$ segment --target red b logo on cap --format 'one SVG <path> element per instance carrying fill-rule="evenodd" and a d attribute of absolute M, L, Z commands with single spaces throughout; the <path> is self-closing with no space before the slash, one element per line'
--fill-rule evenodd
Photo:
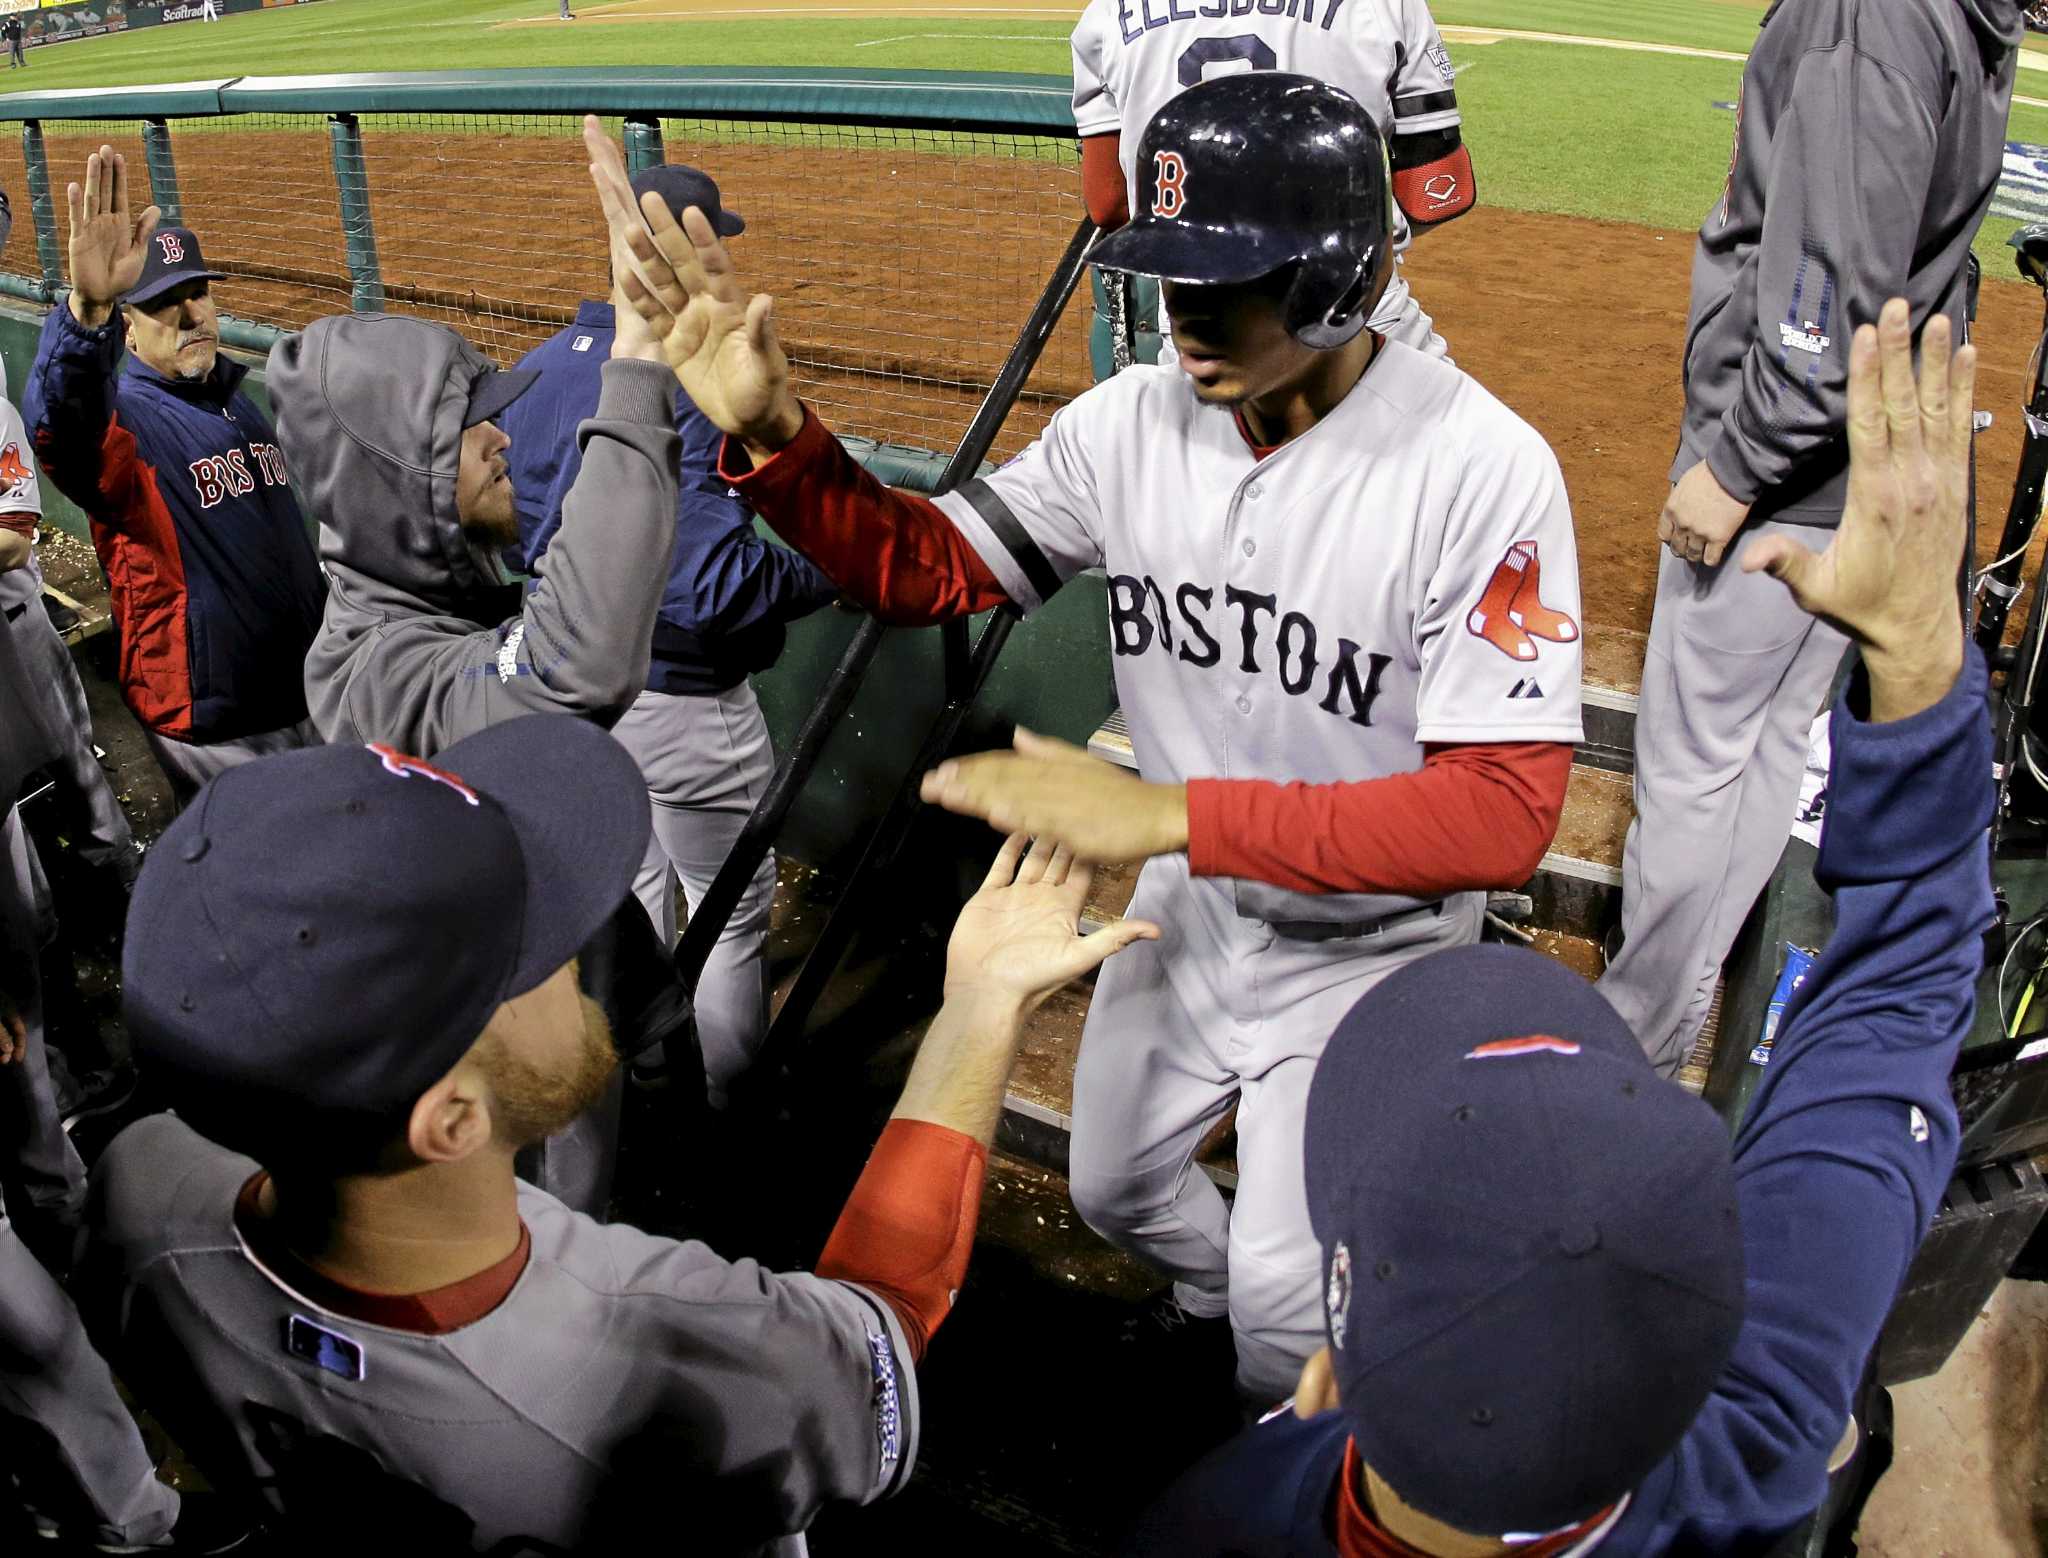
<path fill-rule="evenodd" d="M 1175 152 L 1162 150 L 1155 153 L 1155 193 L 1151 214 L 1166 219 L 1174 219 L 1180 215 L 1186 204 L 1185 189 L 1186 168 L 1182 156 Z"/>
<path fill-rule="evenodd" d="M 173 264 L 183 260 L 184 252 L 181 239 L 178 234 L 166 232 L 156 235 L 163 257 L 164 263 Z"/>

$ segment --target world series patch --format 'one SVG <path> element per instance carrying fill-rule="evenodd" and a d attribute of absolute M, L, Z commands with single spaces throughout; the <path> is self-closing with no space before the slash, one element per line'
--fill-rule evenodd
<path fill-rule="evenodd" d="M 867 1335 L 875 1387 L 874 1411 L 880 1458 L 880 1481 L 887 1483 L 897 1466 L 901 1452 L 901 1427 L 899 1388 L 892 1343 L 886 1335 L 871 1332 Z"/>

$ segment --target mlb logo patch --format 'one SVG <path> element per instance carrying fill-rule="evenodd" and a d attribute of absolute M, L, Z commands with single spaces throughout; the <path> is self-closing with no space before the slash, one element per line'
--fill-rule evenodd
<path fill-rule="evenodd" d="M 590 350 L 594 342 L 594 338 L 587 334 L 578 336 L 571 342 L 571 350 L 575 352 L 584 353 Z"/>
<path fill-rule="evenodd" d="M 301 1314 L 292 1314 L 286 1323 L 285 1348 L 292 1356 L 346 1380 L 358 1382 L 365 1378 L 365 1352 L 360 1343 Z"/>

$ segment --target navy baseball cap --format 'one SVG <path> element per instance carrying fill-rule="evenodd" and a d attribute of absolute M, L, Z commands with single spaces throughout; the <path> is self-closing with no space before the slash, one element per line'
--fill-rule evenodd
<path fill-rule="evenodd" d="M 467 428 L 493 419 L 528 390 L 540 377 L 540 369 L 502 369 L 490 364 L 473 380 L 463 426 Z"/>
<path fill-rule="evenodd" d="M 1412 1508 L 1480 1536 L 1555 1529 L 1585 1519 L 1631 1490 L 1672 1450 L 1706 1399 L 1730 1354 L 1743 1317 L 1745 1268 L 1728 1132 L 1708 1106 L 1655 1073 L 1626 1024 L 1592 985 L 1552 960 L 1520 948 L 1476 946 L 1437 953 L 1397 971 L 1360 999 L 1334 1033 L 1312 1079 L 1305 1121 L 1306 1194 L 1321 1252 L 1325 1307 L 1336 1385 L 1361 1458 Z"/>
<path fill-rule="evenodd" d="M 207 267 L 196 235 L 188 228 L 180 226 L 159 226 L 147 241 L 144 268 L 136 284 L 121 297 L 123 303 L 144 307 L 164 292 L 185 283 L 197 280 L 211 281 L 225 279 L 225 274 Z"/>
<path fill-rule="evenodd" d="M 164 833 L 139 878 L 128 918 L 123 962 L 124 1014 L 139 1060 L 159 1070 L 175 1093 L 304 1116 L 308 1111 L 372 1118 L 401 1113 L 470 1049 L 498 1005 L 543 983 L 593 937 L 626 898 L 651 831 L 645 784 L 633 759 L 601 728 L 565 715 L 531 715 L 485 729 L 426 762 L 382 745 L 333 745 L 276 755 L 218 775 Z"/>
<path fill-rule="evenodd" d="M 632 174 L 630 181 L 636 200 L 650 191 L 659 194 L 679 224 L 686 208 L 694 206 L 701 210 L 712 223 L 719 237 L 729 237 L 745 232 L 745 222 L 738 214 L 723 208 L 718 186 L 710 176 L 696 168 L 680 164 L 659 164 Z"/>

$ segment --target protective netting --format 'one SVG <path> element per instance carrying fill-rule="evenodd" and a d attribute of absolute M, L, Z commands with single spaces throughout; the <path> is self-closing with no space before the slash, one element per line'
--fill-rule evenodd
<path fill-rule="evenodd" d="M 1074 144 L 1051 137 L 671 119 L 662 124 L 667 159 L 705 168 L 749 226 L 733 248 L 749 288 L 772 292 L 801 391 L 836 430 L 946 453 L 957 443 L 1082 216 Z M 606 293 L 605 241 L 575 116 L 410 113 L 362 118 L 362 157 L 387 308 L 445 320 L 504 363 L 571 321 L 578 300 Z M 321 115 L 247 115 L 170 124 L 182 211 L 214 267 L 230 274 L 217 291 L 226 312 L 290 329 L 350 306 L 351 283 L 328 121 Z M 1085 296 L 1071 308 L 996 443 L 998 457 L 1015 451 L 1089 381 Z M 139 196 L 147 184 L 140 127 L 133 122 L 48 121 L 44 128 L 60 237 L 65 233 L 63 188 L 102 141 L 126 153 Z M 19 274 L 40 275 L 17 125 L 0 132 L 0 182 L 14 198 L 16 223 L 0 263 Z"/>

